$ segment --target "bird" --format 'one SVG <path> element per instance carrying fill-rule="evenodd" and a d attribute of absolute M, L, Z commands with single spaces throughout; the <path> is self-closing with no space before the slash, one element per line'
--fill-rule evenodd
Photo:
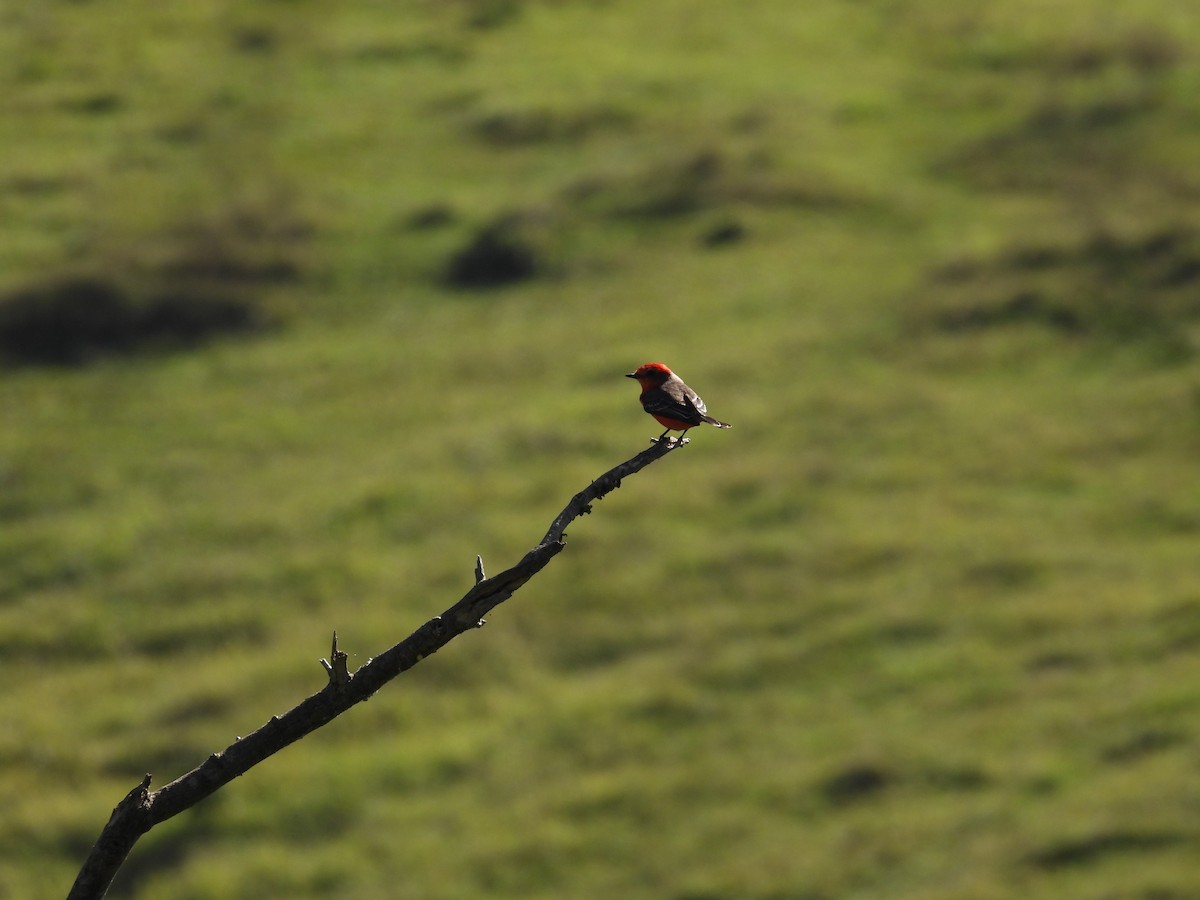
<path fill-rule="evenodd" d="M 718 420 L 708 415 L 705 403 L 690 387 L 664 364 L 650 361 L 625 376 L 637 380 L 641 388 L 640 400 L 644 410 L 667 429 L 653 442 L 662 441 L 670 431 L 679 429 L 682 433 L 678 439 L 682 441 L 687 430 L 702 423 L 706 423 L 722 429 L 731 428 L 730 424 Z"/>

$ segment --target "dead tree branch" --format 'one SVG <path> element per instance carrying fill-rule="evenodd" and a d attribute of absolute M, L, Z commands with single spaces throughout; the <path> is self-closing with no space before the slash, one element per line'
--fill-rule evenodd
<path fill-rule="evenodd" d="M 665 439 L 610 470 L 575 495 L 550 526 L 543 539 L 514 566 L 490 578 L 484 576 L 482 560 L 477 557 L 474 586 L 451 607 L 354 672 L 348 673 L 347 654 L 338 649 L 335 631 L 329 660 L 320 660 L 329 679 L 324 688 L 207 759 L 197 767 L 156 791 L 151 791 L 149 774 L 118 803 L 85 861 L 68 896 L 68 900 L 94 900 L 102 898 L 137 840 L 154 826 L 190 808 L 254 766 L 373 695 L 381 687 L 464 632 L 482 625 L 484 616 L 518 590 L 564 548 L 565 528 L 581 515 L 591 512 L 591 504 L 620 486 L 620 482 L 687 441 Z"/>

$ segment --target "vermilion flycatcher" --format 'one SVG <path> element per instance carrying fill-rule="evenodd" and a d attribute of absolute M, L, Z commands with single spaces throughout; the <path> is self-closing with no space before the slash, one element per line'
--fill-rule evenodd
<path fill-rule="evenodd" d="M 640 399 L 643 409 L 667 429 L 656 440 L 662 440 L 672 430 L 681 430 L 681 439 L 687 430 L 702 423 L 706 423 L 722 429 L 732 427 L 707 415 L 706 405 L 701 398 L 664 364 L 654 362 L 644 364 L 626 376 L 637 380 L 641 387 Z"/>

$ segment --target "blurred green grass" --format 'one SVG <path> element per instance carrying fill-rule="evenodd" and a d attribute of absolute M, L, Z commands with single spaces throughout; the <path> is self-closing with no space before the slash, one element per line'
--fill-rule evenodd
<path fill-rule="evenodd" d="M 568 551 L 488 621 L 357 709 L 141 841 L 113 897 L 592 897 L 1185 898 L 1197 894 L 1197 641 L 1200 637 L 1197 312 L 1199 22 L 1177 3 L 895 4 L 466 2 L 407 6 L 219 3 L 184 9 L 127 0 L 3 10 L 0 291 L 82 274 L 125 286 L 203 284 L 249 297 L 283 322 L 281 329 L 188 349 L 107 355 L 80 367 L 7 367 L 0 377 L 0 639 L 9 684 L 0 703 L 0 897 L 61 896 L 112 806 L 148 770 L 160 786 L 318 687 L 332 630 L 357 666 L 447 606 L 469 587 L 476 552 L 496 571 L 529 549 L 571 494 L 655 434 L 622 373 L 653 357 L 675 366 L 734 430 L 695 434 L 692 445 L 628 482 L 570 530 Z M 475 292 L 446 284 L 448 260 L 490 227 L 533 255 L 535 278 Z"/>

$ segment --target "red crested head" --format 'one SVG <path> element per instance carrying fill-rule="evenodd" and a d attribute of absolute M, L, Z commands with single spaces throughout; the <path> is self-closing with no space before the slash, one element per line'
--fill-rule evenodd
<path fill-rule="evenodd" d="M 639 366 L 634 372 L 630 373 L 625 377 L 635 378 L 644 388 L 661 385 L 671 377 L 673 373 L 666 365 L 656 362 L 650 362 Z"/>

